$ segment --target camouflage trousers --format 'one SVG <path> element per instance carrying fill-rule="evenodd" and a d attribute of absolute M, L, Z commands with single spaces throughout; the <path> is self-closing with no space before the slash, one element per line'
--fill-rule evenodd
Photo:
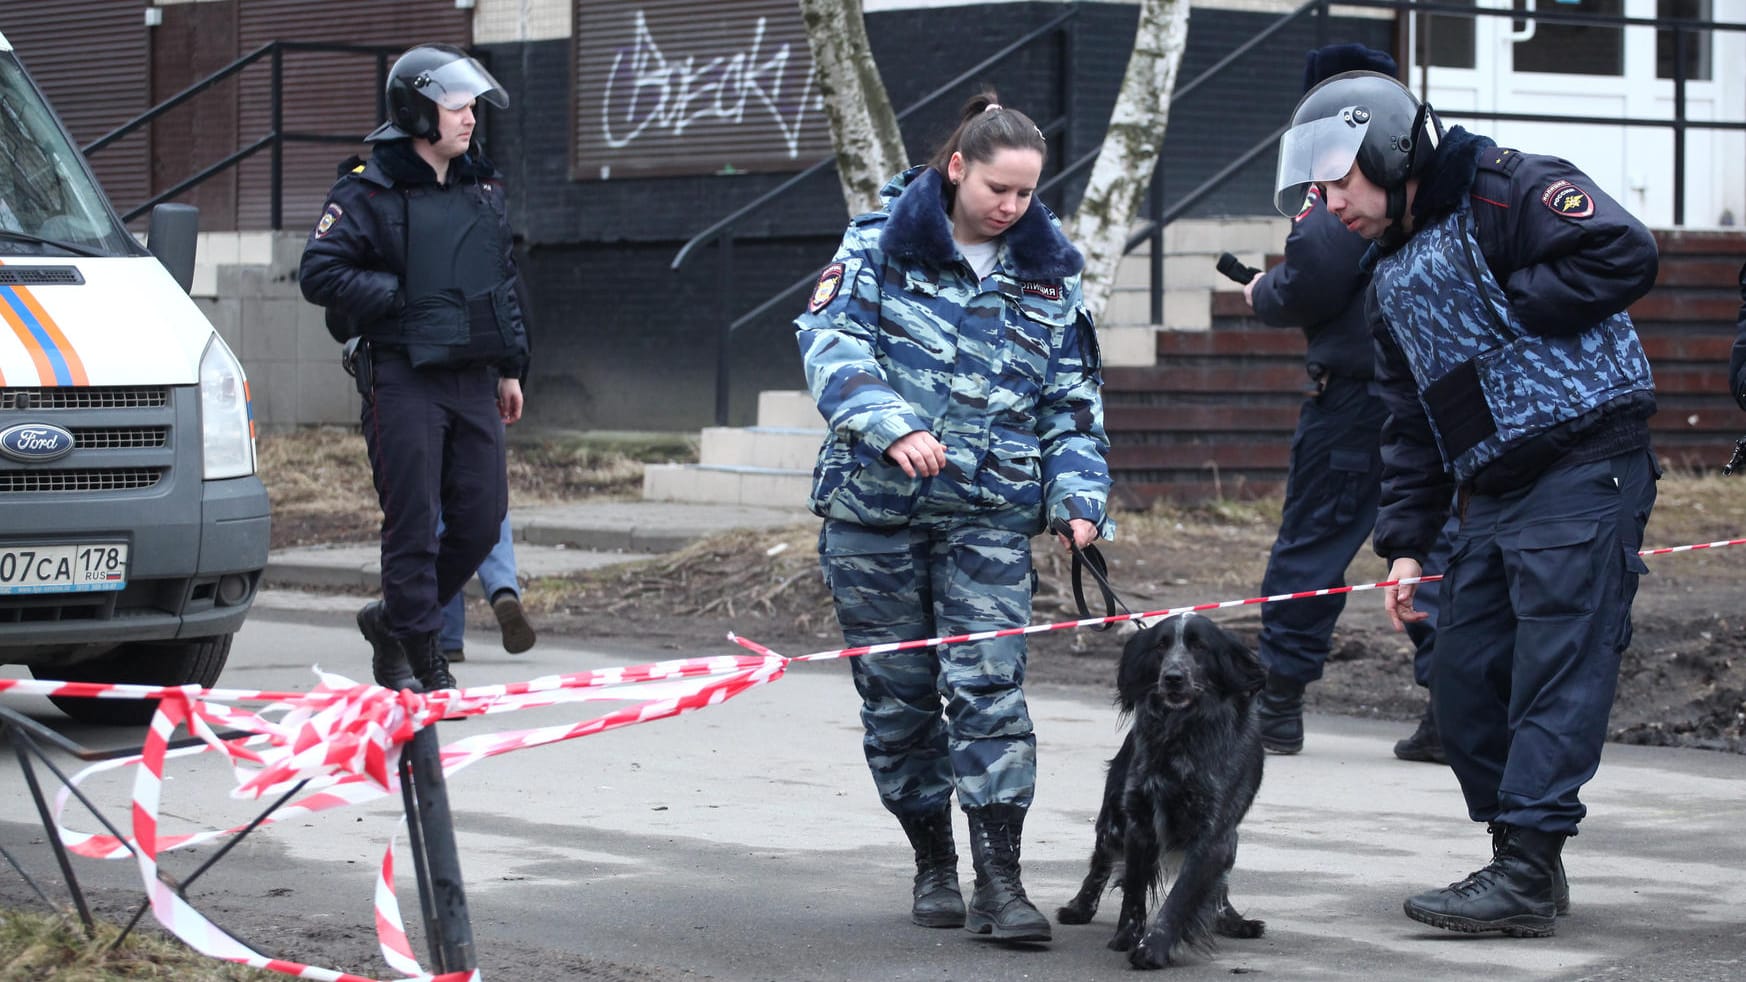
<path fill-rule="evenodd" d="M 851 658 L 853 680 L 862 699 L 865 755 L 883 805 L 901 818 L 946 807 L 955 788 L 962 808 L 1001 804 L 1030 805 L 1035 783 L 1035 740 L 1022 689 L 1026 656 L 1025 637 L 1020 636 Z M 1028 624 L 1035 581 L 1028 535 L 980 526 L 880 529 L 827 519 L 820 534 L 821 563 L 847 644 L 857 646 L 1018 627 Z"/>

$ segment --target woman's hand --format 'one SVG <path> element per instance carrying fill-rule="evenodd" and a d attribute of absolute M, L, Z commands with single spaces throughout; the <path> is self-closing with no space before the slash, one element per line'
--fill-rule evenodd
<path fill-rule="evenodd" d="M 1078 518 L 1069 520 L 1069 525 L 1072 531 L 1072 538 L 1070 542 L 1066 534 L 1056 533 L 1062 542 L 1064 551 L 1070 553 L 1075 545 L 1082 550 L 1097 540 L 1099 536 L 1097 525 L 1087 520 Z"/>
<path fill-rule="evenodd" d="M 940 472 L 946 461 L 945 448 L 926 430 L 916 430 L 900 438 L 889 446 L 886 452 L 886 457 L 896 464 L 911 478 L 935 476 Z"/>

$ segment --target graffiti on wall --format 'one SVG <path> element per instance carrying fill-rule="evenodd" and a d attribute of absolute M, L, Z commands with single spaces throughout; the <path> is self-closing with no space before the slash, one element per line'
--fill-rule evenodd
<path fill-rule="evenodd" d="M 775 125 L 791 159 L 798 156 L 801 132 L 809 109 L 819 111 L 822 107 L 808 71 L 797 97 L 784 98 L 784 86 L 792 87 L 788 71 L 792 46 L 785 42 L 766 52 L 764 45 L 768 18 L 758 17 L 749 43 L 743 49 L 700 59 L 695 54 L 673 62 L 662 51 L 642 10 L 636 12 L 633 45 L 617 54 L 609 72 L 602 103 L 602 131 L 608 147 L 623 148 L 651 129 L 664 129 L 679 138 L 690 124 L 703 119 L 721 120 L 738 126 L 766 118 Z"/>
<path fill-rule="evenodd" d="M 626 4 L 609 14 L 595 6 L 596 32 L 579 36 L 602 38 L 592 51 L 581 51 L 578 67 L 580 163 L 604 179 L 618 173 L 656 173 L 788 169 L 795 160 L 829 154 L 830 137 L 799 18 L 764 15 L 770 4 L 746 4 L 745 15 L 731 20 L 727 31 L 718 18 L 706 28 L 694 19 L 680 20 L 670 12 Z"/>

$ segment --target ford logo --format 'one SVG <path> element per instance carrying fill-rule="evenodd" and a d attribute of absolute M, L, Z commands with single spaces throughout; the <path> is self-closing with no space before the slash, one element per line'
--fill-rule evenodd
<path fill-rule="evenodd" d="M 75 447 L 75 438 L 68 430 L 51 424 L 29 423 L 10 426 L 0 432 L 0 455 L 26 463 L 40 463 L 54 461 L 69 454 Z"/>

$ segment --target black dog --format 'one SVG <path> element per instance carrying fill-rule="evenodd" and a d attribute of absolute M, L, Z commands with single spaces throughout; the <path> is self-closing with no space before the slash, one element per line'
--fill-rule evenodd
<path fill-rule="evenodd" d="M 1057 913 L 1062 924 L 1089 923 L 1115 866 L 1121 862 L 1123 900 L 1111 949 L 1128 952 L 1135 968 L 1166 967 L 1179 942 L 1206 952 L 1213 948 L 1213 934 L 1242 938 L 1260 937 L 1265 923 L 1243 918 L 1229 903 L 1227 881 L 1238 842 L 1237 828 L 1259 789 L 1264 759 L 1253 703 L 1267 672 L 1254 654 L 1205 617 L 1189 614 L 1171 617 L 1136 634 L 1124 647 L 1118 673 L 1118 705 L 1133 724 L 1108 772 L 1089 871 L 1077 896 Z M 1180 855 L 1174 881 L 1154 922 L 1147 928 L 1147 892 L 1162 890 L 1164 853 Z"/>

